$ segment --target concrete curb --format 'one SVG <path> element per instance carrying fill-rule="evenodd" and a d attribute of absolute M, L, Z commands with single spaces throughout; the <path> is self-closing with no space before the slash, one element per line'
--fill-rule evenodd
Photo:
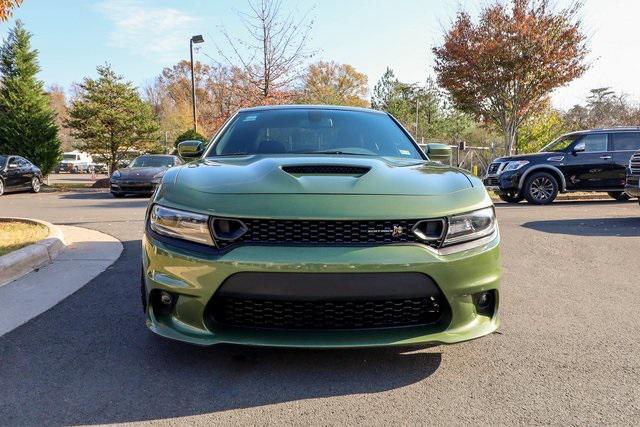
<path fill-rule="evenodd" d="M 5 285 L 17 279 L 34 270 L 52 262 L 55 258 L 63 252 L 65 248 L 64 236 L 60 228 L 48 222 L 34 219 L 17 217 L 1 217 L 0 222 L 16 221 L 34 224 L 39 224 L 48 228 L 49 233 L 46 238 L 26 247 L 22 248 L 0 257 L 0 286 Z"/>

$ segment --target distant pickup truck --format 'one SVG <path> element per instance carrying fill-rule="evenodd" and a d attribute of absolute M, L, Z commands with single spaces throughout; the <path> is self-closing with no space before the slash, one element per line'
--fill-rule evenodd
<path fill-rule="evenodd" d="M 62 161 L 60 162 L 55 170 L 56 173 L 66 172 L 71 173 L 90 173 L 90 166 L 94 163 L 91 155 L 85 152 L 81 152 L 77 151 L 67 152 L 63 153 Z"/>

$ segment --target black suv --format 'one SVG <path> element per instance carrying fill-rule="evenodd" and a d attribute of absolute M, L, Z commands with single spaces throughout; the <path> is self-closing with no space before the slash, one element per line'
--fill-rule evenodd
<path fill-rule="evenodd" d="M 616 128 L 612 129 L 599 129 L 574 132 L 564 135 L 549 144 L 537 153 L 499 158 L 494 161 L 488 168 L 484 183 L 487 188 L 496 192 L 503 201 L 516 204 L 526 198 L 528 202 L 535 204 L 550 204 L 556 197 L 558 192 L 585 191 L 607 192 L 612 198 L 619 200 L 628 200 L 630 196 L 625 191 L 625 172 L 632 154 L 640 148 L 640 128 Z"/>
<path fill-rule="evenodd" d="M 628 166 L 626 180 L 625 190 L 626 194 L 632 197 L 636 197 L 640 198 L 640 149 L 632 155 Z"/>

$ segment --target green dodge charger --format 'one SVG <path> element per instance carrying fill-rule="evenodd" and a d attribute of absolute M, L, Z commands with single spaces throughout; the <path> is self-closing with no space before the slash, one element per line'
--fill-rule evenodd
<path fill-rule="evenodd" d="M 275 106 L 243 109 L 231 118 L 207 146 L 192 140 L 179 145 L 180 155 L 193 161 L 168 170 L 153 195 L 146 216 L 141 275 L 142 300 L 148 327 L 161 336 L 200 345 L 227 343 L 251 345 L 326 348 L 455 343 L 484 336 L 496 330 L 499 323 L 500 237 L 492 202 L 480 180 L 466 172 L 430 160 L 398 122 L 386 113 L 365 109 L 319 106 Z"/>

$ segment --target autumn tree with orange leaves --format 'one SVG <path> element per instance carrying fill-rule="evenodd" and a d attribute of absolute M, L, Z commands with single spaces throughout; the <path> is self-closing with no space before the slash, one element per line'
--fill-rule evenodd
<path fill-rule="evenodd" d="M 506 154 L 513 154 L 518 128 L 528 116 L 542 107 L 552 90 L 568 83 L 583 74 L 589 68 L 585 61 L 588 50 L 579 15 L 581 4 L 576 2 L 564 9 L 555 11 L 548 0 L 513 0 L 508 4 L 498 1 L 482 10 L 478 21 L 474 22 L 466 11 L 459 12 L 442 45 L 433 48 L 438 83 L 449 91 L 457 107 L 494 124 L 503 131 Z"/>
<path fill-rule="evenodd" d="M 0 22 L 6 21 L 11 17 L 13 9 L 21 5 L 24 0 L 0 0 Z"/>

